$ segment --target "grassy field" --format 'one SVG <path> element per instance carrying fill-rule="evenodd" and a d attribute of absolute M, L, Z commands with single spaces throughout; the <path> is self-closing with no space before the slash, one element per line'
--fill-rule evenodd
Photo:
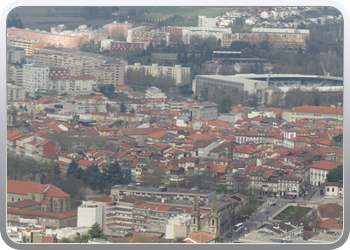
<path fill-rule="evenodd" d="M 291 220 L 293 217 L 294 211 L 296 207 L 294 206 L 290 206 L 288 207 L 272 219 L 278 220 L 282 220 L 286 219 L 287 220 Z M 301 211 L 306 213 L 310 211 L 311 209 L 312 208 L 305 207 L 301 207 Z"/>
<path fill-rule="evenodd" d="M 97 26 L 100 27 L 117 19 L 112 16 L 108 16 L 101 18 L 91 19 L 91 20 L 81 17 L 81 12 L 83 7 L 17 7 L 9 13 L 18 14 L 22 21 L 24 27 L 32 29 L 47 29 L 58 24 L 66 24 L 69 29 L 74 29 L 83 24 L 90 25 L 94 28 Z M 168 24 L 168 25 L 183 26 L 192 26 L 196 25 L 195 18 L 199 15 L 203 15 L 209 17 L 215 17 L 233 9 L 231 8 L 215 8 L 193 7 L 119 7 L 120 10 L 128 11 L 130 8 L 134 8 L 139 11 L 143 8 L 149 11 L 142 16 L 147 17 L 150 24 L 152 19 L 152 23 L 155 18 L 156 22 L 167 19 L 175 15 L 181 16 L 179 18 Z"/>

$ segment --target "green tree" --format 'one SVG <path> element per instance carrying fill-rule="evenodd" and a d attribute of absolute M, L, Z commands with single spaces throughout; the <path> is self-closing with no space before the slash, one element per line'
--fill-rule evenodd
<path fill-rule="evenodd" d="M 225 113 L 229 113 L 231 111 L 232 101 L 230 96 L 229 95 L 225 96 L 223 99 L 222 97 L 221 103 L 222 101 L 222 106 L 220 112 Z"/>
<path fill-rule="evenodd" d="M 242 41 L 236 41 L 232 42 L 229 49 L 235 51 L 240 51 L 245 48 L 251 48 L 251 47 L 250 43 Z"/>
<path fill-rule="evenodd" d="M 252 57 L 252 50 L 249 48 L 247 47 L 241 50 L 241 57 L 244 58 L 248 58 Z"/>
<path fill-rule="evenodd" d="M 69 165 L 67 170 L 67 174 L 65 175 L 70 176 L 70 175 L 74 177 L 76 177 L 77 176 L 79 167 L 77 163 L 73 160 L 72 161 Z"/>
<path fill-rule="evenodd" d="M 70 243 L 69 239 L 65 237 L 64 236 L 61 240 L 61 243 Z"/>
<path fill-rule="evenodd" d="M 293 212 L 293 221 L 299 224 L 302 222 L 304 215 L 308 212 L 303 211 L 299 203 L 298 203 Z"/>
<path fill-rule="evenodd" d="M 124 237 L 127 238 L 128 237 L 132 237 L 133 235 L 133 233 L 131 232 L 127 232 L 129 233 L 126 233 Z"/>
<path fill-rule="evenodd" d="M 246 206 L 244 210 L 245 214 L 250 215 L 248 216 L 253 215 L 251 214 L 255 212 L 255 208 L 251 205 L 250 204 Z"/>
<path fill-rule="evenodd" d="M 261 49 L 259 53 L 259 57 L 261 58 L 265 58 L 266 60 L 267 56 L 267 51 L 263 49 Z"/>
<path fill-rule="evenodd" d="M 108 238 L 104 233 L 103 235 L 103 230 L 101 226 L 97 221 L 96 223 L 94 223 L 88 231 L 88 235 L 93 239 L 97 238 L 98 239 L 103 239 L 107 240 Z"/>
<path fill-rule="evenodd" d="M 327 175 L 327 181 L 330 182 L 336 182 L 343 181 L 343 165 L 339 165 L 339 166 L 329 171 Z"/>
<path fill-rule="evenodd" d="M 217 40 L 217 47 L 221 47 L 222 42 L 220 38 Z"/>
<path fill-rule="evenodd" d="M 109 112 L 110 112 L 110 105 L 107 101 L 106 106 L 106 111 Z"/>
<path fill-rule="evenodd" d="M 185 243 L 185 242 L 184 238 L 180 236 L 176 236 L 174 239 L 173 243 Z"/>
<path fill-rule="evenodd" d="M 334 137 L 333 136 L 334 141 L 338 142 L 342 142 L 343 140 L 343 134 L 340 134 L 338 135 Z"/>
<path fill-rule="evenodd" d="M 113 186 L 119 183 L 119 184 L 123 184 L 127 182 L 126 181 L 123 177 L 120 167 L 117 161 L 114 162 L 114 163 L 107 165 L 103 172 L 106 174 L 106 185 L 109 190 L 112 186 Z"/>
<path fill-rule="evenodd" d="M 228 190 L 225 184 L 218 184 L 218 189 L 221 193 L 228 194 Z"/>
<path fill-rule="evenodd" d="M 61 173 L 61 172 L 60 168 L 58 164 L 55 164 L 53 171 L 53 174 L 56 175 L 60 175 Z"/>
<path fill-rule="evenodd" d="M 263 50 L 267 51 L 268 53 L 270 50 L 270 45 L 268 41 L 266 40 L 265 40 L 261 42 L 260 45 L 260 49 Z"/>
<path fill-rule="evenodd" d="M 120 111 L 121 113 L 125 113 L 126 111 L 126 106 L 124 102 L 123 101 L 120 105 Z"/>

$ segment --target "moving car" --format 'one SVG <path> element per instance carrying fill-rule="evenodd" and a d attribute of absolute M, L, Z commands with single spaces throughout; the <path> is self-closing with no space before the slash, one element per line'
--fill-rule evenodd
<path fill-rule="evenodd" d="M 284 205 L 281 203 L 280 202 L 279 207 L 282 207 Z"/>
<path fill-rule="evenodd" d="M 277 204 L 276 203 L 272 203 L 271 206 L 276 206 Z"/>
<path fill-rule="evenodd" d="M 244 229 L 244 231 L 247 231 L 248 230 L 246 226 Z"/>
<path fill-rule="evenodd" d="M 266 209 L 265 214 L 269 214 L 269 211 L 267 210 Z"/>
<path fill-rule="evenodd" d="M 290 201 L 290 203 L 296 203 L 296 201 L 292 200 L 294 201 Z"/>

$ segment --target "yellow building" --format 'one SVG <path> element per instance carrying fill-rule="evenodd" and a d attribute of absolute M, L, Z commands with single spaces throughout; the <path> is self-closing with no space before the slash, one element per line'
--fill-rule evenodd
<path fill-rule="evenodd" d="M 25 99 L 25 89 L 15 85 L 9 84 L 7 84 L 7 101 L 16 101 Z"/>
<path fill-rule="evenodd" d="M 324 119 L 331 118 L 333 119 L 342 121 L 343 119 L 343 109 L 339 108 L 332 107 L 312 106 L 305 105 L 300 107 L 299 107 L 289 111 L 284 111 L 282 114 L 282 118 L 288 122 L 295 122 L 302 119 Z"/>

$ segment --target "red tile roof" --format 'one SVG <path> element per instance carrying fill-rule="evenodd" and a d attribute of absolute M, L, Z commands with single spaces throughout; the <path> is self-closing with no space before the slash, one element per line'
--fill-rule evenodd
<path fill-rule="evenodd" d="M 216 237 L 211 235 L 210 234 L 203 231 L 202 231 L 192 234 L 189 236 L 187 241 L 185 242 L 192 243 L 206 243 L 212 241 L 216 239 Z"/>
<path fill-rule="evenodd" d="M 58 188 L 51 184 L 41 184 L 25 182 L 9 180 L 7 180 L 7 193 L 25 194 L 25 196 L 28 192 L 39 193 L 44 193 L 46 189 L 50 186 L 51 187 L 55 190 L 61 190 Z"/>
<path fill-rule="evenodd" d="M 221 173 L 225 173 L 226 171 L 227 166 L 215 165 L 213 167 L 212 165 L 211 172 Z"/>
<path fill-rule="evenodd" d="M 54 197 L 69 197 L 71 196 L 66 193 L 60 190 L 51 190 L 47 192 L 45 196 Z"/>
<path fill-rule="evenodd" d="M 337 162 L 321 161 L 320 162 L 310 165 L 311 168 L 314 168 L 326 170 L 331 170 L 339 166 L 339 165 L 343 165 L 341 164 L 343 163 Z"/>
<path fill-rule="evenodd" d="M 33 200 L 24 200 L 17 202 L 12 202 L 14 203 L 9 202 L 7 203 L 7 207 L 16 208 L 22 208 L 26 207 L 40 204 L 41 203 Z"/>
<path fill-rule="evenodd" d="M 289 112 L 293 112 L 310 113 L 315 113 L 332 114 L 343 115 L 343 109 L 339 108 L 330 107 L 314 106 L 309 106 L 305 105 L 294 109 L 291 111 Z"/>
<path fill-rule="evenodd" d="M 319 206 L 318 209 L 319 212 L 322 217 L 339 218 L 342 216 L 343 207 L 341 205 L 334 203 L 326 203 L 326 204 Z"/>
<path fill-rule="evenodd" d="M 266 170 L 264 175 L 263 178 L 266 179 L 268 178 L 273 174 L 274 170 L 270 169 L 269 169 L 267 170 Z"/>
<path fill-rule="evenodd" d="M 169 132 L 165 131 L 160 131 L 153 133 L 149 135 L 147 136 L 151 138 L 159 139 L 169 134 Z"/>
<path fill-rule="evenodd" d="M 67 212 L 61 213 L 53 213 L 40 210 L 36 210 L 36 211 L 31 210 L 19 209 L 7 208 L 7 214 L 15 214 L 25 216 L 43 217 L 46 218 L 63 219 L 65 218 L 77 216 L 77 210 L 72 210 Z"/>

